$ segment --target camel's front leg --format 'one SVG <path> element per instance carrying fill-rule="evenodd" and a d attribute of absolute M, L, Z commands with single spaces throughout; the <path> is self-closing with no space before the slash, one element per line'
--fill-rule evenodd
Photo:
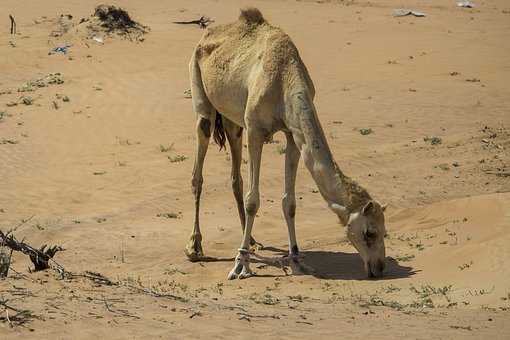
<path fill-rule="evenodd" d="M 201 244 L 202 238 L 200 230 L 199 216 L 200 206 L 200 198 L 202 190 L 203 179 L 202 172 L 206 153 L 208 148 L 211 131 L 211 121 L 210 119 L 199 116 L 196 126 L 197 138 L 195 154 L 195 160 L 192 177 L 192 189 L 195 200 L 195 214 L 194 227 L 188 243 L 185 249 L 185 253 L 189 260 L 193 262 L 198 261 L 203 257 L 203 252 Z"/>
<path fill-rule="evenodd" d="M 260 205 L 259 192 L 259 180 L 261 157 L 263 146 L 264 137 L 256 129 L 248 127 L 247 131 L 248 135 L 249 171 L 250 181 L 249 186 L 249 190 L 246 196 L 245 203 L 246 224 L 245 225 L 243 239 L 237 256 L 235 262 L 234 267 L 230 272 L 228 276 L 228 280 L 237 278 L 241 279 L 251 276 L 252 273 L 249 267 L 249 250 L 252 229 L 255 217 L 256 214 Z"/>
<path fill-rule="evenodd" d="M 295 189 L 295 185 L 298 165 L 300 157 L 300 152 L 296 145 L 292 134 L 288 133 L 286 135 L 287 141 L 285 159 L 285 176 L 284 193 L 282 203 L 283 212 L 288 229 L 289 241 L 289 256 L 288 261 L 282 261 L 289 264 L 294 274 L 301 274 L 310 272 L 311 269 L 304 265 L 298 249 L 295 230 L 295 214 L 296 208 Z"/>

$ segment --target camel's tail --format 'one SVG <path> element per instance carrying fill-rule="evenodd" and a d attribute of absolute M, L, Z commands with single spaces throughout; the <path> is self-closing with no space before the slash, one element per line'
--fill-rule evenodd
<path fill-rule="evenodd" d="M 221 151 L 224 147 L 225 149 L 226 138 L 225 131 L 224 129 L 222 116 L 217 110 L 216 112 L 215 125 L 214 129 L 213 138 L 215 142 L 219 145 Z"/>

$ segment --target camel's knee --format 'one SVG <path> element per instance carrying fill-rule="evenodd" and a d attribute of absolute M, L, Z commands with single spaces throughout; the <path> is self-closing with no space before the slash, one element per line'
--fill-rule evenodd
<path fill-rule="evenodd" d="M 283 211 L 285 215 L 291 218 L 295 218 L 296 208 L 296 203 L 295 198 L 291 197 L 288 195 L 284 195 L 283 199 L 282 200 L 282 205 Z"/>
<path fill-rule="evenodd" d="M 245 202 L 245 210 L 247 215 L 251 216 L 255 216 L 259 208 L 260 204 L 259 196 L 258 193 L 256 194 L 250 192 L 250 193 L 247 194 Z"/>

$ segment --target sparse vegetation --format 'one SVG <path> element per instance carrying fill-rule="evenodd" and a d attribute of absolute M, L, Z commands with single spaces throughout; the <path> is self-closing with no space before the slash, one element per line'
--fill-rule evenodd
<path fill-rule="evenodd" d="M 33 98 L 32 98 L 28 96 L 24 96 L 20 98 L 21 102 L 25 105 L 32 105 L 34 101 Z"/>
<path fill-rule="evenodd" d="M 171 276 L 177 273 L 182 275 L 186 275 L 187 273 L 181 270 L 176 267 L 171 267 L 166 269 L 165 269 L 163 273 L 165 275 Z"/>
<path fill-rule="evenodd" d="M 0 140 L 0 144 L 18 144 L 19 142 L 19 141 L 12 139 L 7 139 L 3 138 Z"/>
<path fill-rule="evenodd" d="M 423 285 L 419 288 L 414 287 L 416 286 L 411 285 L 410 290 L 418 296 L 421 299 L 410 305 L 413 307 L 417 307 L 424 308 L 422 307 L 434 308 L 435 306 L 433 301 L 431 297 L 434 296 L 441 296 L 445 298 L 448 303 L 451 303 L 451 299 L 448 295 L 452 289 L 452 285 L 445 286 L 441 287 L 434 287 L 430 285 Z"/>
<path fill-rule="evenodd" d="M 64 83 L 63 75 L 60 73 L 49 73 L 49 74 L 41 78 L 29 81 L 18 88 L 17 92 L 33 92 L 40 88 L 45 87 L 49 85 L 59 85 Z"/>
<path fill-rule="evenodd" d="M 122 139 L 118 137 L 116 137 L 118 141 L 119 145 L 128 146 L 137 144 L 141 144 L 141 142 L 137 141 L 132 141 L 128 139 Z"/>
<path fill-rule="evenodd" d="M 373 133 L 373 130 L 370 128 L 360 128 L 359 131 L 361 135 L 368 135 Z"/>
<path fill-rule="evenodd" d="M 345 25 L 345 32 L 376 31 L 378 25 L 399 25 L 387 49 L 363 59 L 363 77 L 355 70 L 338 76 L 354 59 L 342 64 L 331 57 L 338 53 L 357 54 L 374 45 L 370 34 L 347 34 L 352 43 L 327 43 L 328 35 L 310 47 L 325 45 L 324 53 L 305 53 L 314 65 L 323 65 L 311 75 L 318 88 L 314 107 L 304 85 L 279 93 L 285 79 L 301 79 L 276 74 L 277 86 L 266 89 L 261 81 L 258 92 L 214 86 L 215 82 L 202 82 L 208 93 L 220 93 L 200 108 L 224 113 L 223 126 L 230 142 L 242 137 L 241 155 L 211 150 L 206 158 L 214 162 L 203 168 L 204 185 L 201 197 L 196 184 L 201 177 L 195 165 L 194 195 L 189 188 L 196 138 L 190 88 L 180 79 L 187 73 L 190 39 L 199 39 L 191 27 L 167 26 L 174 20 L 185 20 L 196 15 L 196 6 L 182 4 L 159 12 L 146 3 L 129 2 L 131 18 L 125 10 L 103 6 L 104 13 L 89 7 L 86 19 L 65 14 L 42 19 L 36 9 L 12 8 L 26 28 L 12 38 L 19 47 L 6 49 L 12 59 L 0 87 L 0 147 L 5 175 L 1 186 L 0 231 L 13 226 L 21 214 L 36 213 L 36 218 L 19 229 L 20 236 L 35 240 L 36 251 L 45 242 L 63 242 L 67 251 L 50 262 L 47 272 L 32 273 L 18 254 L 7 261 L 0 241 L 0 332 L 21 339 L 56 333 L 63 327 L 77 334 L 93 324 L 98 337 L 151 333 L 152 338 L 178 334 L 199 338 L 202 332 L 242 338 L 272 332 L 275 337 L 309 337 L 332 334 L 338 328 L 348 336 L 410 337 L 498 337 L 510 306 L 510 292 L 504 280 L 508 254 L 500 249 L 507 235 L 490 223 L 503 221 L 509 166 L 510 135 L 505 128 L 504 84 L 500 81 L 465 83 L 466 77 L 492 78 L 487 71 L 509 74 L 500 61 L 502 53 L 493 53 L 491 70 L 475 61 L 466 75 L 448 71 L 449 59 L 439 52 L 446 41 L 458 51 L 469 32 L 471 48 L 462 50 L 471 61 L 485 29 L 475 25 L 500 20 L 499 9 L 457 9 L 466 15 L 451 15 L 454 8 L 424 7 L 431 19 L 392 18 L 388 5 L 377 10 L 351 0 L 319 1 L 312 5 L 317 18 L 311 30 L 287 18 L 285 25 L 302 31 L 300 44 L 328 27 L 332 32 Z M 254 238 L 265 245 L 250 244 L 251 267 L 258 273 L 251 279 L 226 281 L 227 270 L 233 266 L 242 224 L 251 221 L 251 193 L 243 206 L 241 200 L 252 188 L 248 161 L 252 128 L 291 129 L 299 145 L 317 128 L 316 116 L 321 120 L 331 151 L 311 142 L 321 191 L 311 188 L 313 180 L 301 158 L 296 188 L 285 195 L 285 216 L 281 216 L 279 198 L 284 177 L 276 175 L 286 152 L 285 134 L 278 132 L 265 142 L 261 174 L 261 203 Z M 318 201 L 323 196 L 363 215 L 371 211 L 357 205 L 369 198 L 351 196 L 358 187 L 353 181 L 342 187 L 343 169 L 389 207 L 385 215 L 390 236 L 385 237 L 387 264 L 382 278 L 366 278 L 362 259 L 345 233 L 354 229 L 336 227 L 337 217 Z M 242 70 L 245 58 L 225 59 L 218 69 L 209 68 L 204 59 L 237 50 L 220 38 L 197 49 L 191 69 L 226 80 L 233 68 Z M 290 216 L 297 212 L 298 240 L 305 275 L 294 274 L 286 232 L 272 228 L 273 224 L 285 225 L 290 197 Z M 125 38 L 143 40 L 129 28 L 138 14 L 157 25 L 157 34 L 141 45 L 113 42 L 120 28 Z M 255 51 L 272 70 L 286 71 L 301 59 L 285 45 L 282 65 L 273 65 L 263 47 Z M 252 108 L 274 125 L 246 123 L 245 129 L 229 129 L 240 115 Z M 445 25 L 428 25 L 444 9 L 443 17 L 455 34 L 435 34 L 433 43 L 422 45 L 423 33 L 431 27 L 443 32 Z M 252 99 L 278 98 L 274 105 L 252 102 L 239 112 L 239 99 L 269 92 L 267 96 Z M 59 21 L 58 16 L 69 18 L 70 29 L 56 39 L 48 34 Z M 289 9 L 301 23 L 310 5 L 298 0 Z M 231 168 L 231 160 L 241 157 L 244 186 Z M 189 236 L 196 215 L 209 219 L 200 223 L 203 240 L 197 233 L 199 222 Z M 470 31 L 458 34 L 459 20 L 470 20 Z M 333 154 L 339 163 L 328 170 L 321 167 L 321 158 L 330 163 Z M 69 44 L 65 53 L 47 57 L 47 51 Z M 250 23 L 249 42 L 258 43 L 256 26 Z M 312 114 L 287 125 L 286 118 L 301 113 Z M 382 78 L 387 88 L 377 88 L 369 77 Z M 335 9 L 351 17 L 348 21 L 327 12 Z M 222 13 L 224 4 L 218 1 L 210 14 Z M 170 52 L 175 52 L 171 64 L 159 63 Z M 73 15 L 82 15 L 87 9 L 74 4 Z M 46 74 L 50 70 L 72 70 L 64 79 L 60 73 Z M 408 71 L 417 67 L 427 69 L 413 78 Z M 198 128 L 221 130 L 212 121 Z M 193 101 L 200 106 L 202 91 L 195 91 Z M 422 59 L 419 48 L 427 48 L 429 56 Z M 277 12 L 291 3 L 270 6 Z M 46 220 L 61 215 L 61 224 Z M 109 277 L 85 269 L 104 270 Z M 267 16 L 278 26 L 275 12 Z M 281 41 L 273 35 L 268 46 Z M 406 30 L 413 34 L 413 39 L 404 39 Z M 491 40 L 490 49 L 503 48 Z M 437 87 L 426 89 L 432 78 Z M 286 106 L 286 96 L 296 102 Z M 67 268 L 59 272 L 61 259 Z"/>
<path fill-rule="evenodd" d="M 180 213 L 168 212 L 164 213 L 159 213 L 155 216 L 169 219 L 175 219 L 180 218 Z"/>
<path fill-rule="evenodd" d="M 432 145 L 437 145 L 442 143 L 442 139 L 440 137 L 434 136 L 427 136 L 422 139 L 426 142 L 428 142 Z"/>
<path fill-rule="evenodd" d="M 406 262 L 410 261 L 415 258 L 415 255 L 411 255 L 413 254 L 409 255 L 404 255 L 396 256 L 395 259 L 399 262 Z"/>
<path fill-rule="evenodd" d="M 396 292 L 401 290 L 402 289 L 391 284 L 390 285 L 384 288 L 384 292 L 387 293 L 391 293 Z"/>
<path fill-rule="evenodd" d="M 181 162 L 187 159 L 189 157 L 182 155 L 169 156 L 171 155 L 167 156 L 167 157 L 171 163 L 174 163 Z"/>
<path fill-rule="evenodd" d="M 261 295 L 254 293 L 249 296 L 249 299 L 253 301 L 258 304 L 273 305 L 280 304 L 280 299 L 276 298 L 269 294 L 265 294 Z"/>
<path fill-rule="evenodd" d="M 0 298 L 0 305 L 3 309 L 0 317 L 0 321 L 8 324 L 12 327 L 19 326 L 23 326 L 29 323 L 35 319 L 40 319 L 40 317 L 36 315 L 30 310 L 17 308 L 9 304 L 9 300 Z"/>
<path fill-rule="evenodd" d="M 364 300 L 363 300 L 358 304 L 362 307 L 369 308 L 367 307 L 374 306 L 382 306 L 391 308 L 400 311 L 404 310 L 407 306 L 396 301 L 386 301 L 379 297 L 374 295 L 370 295 L 368 299 Z"/>
<path fill-rule="evenodd" d="M 307 299 L 309 298 L 304 296 L 303 297 L 300 293 L 299 295 L 292 296 L 288 296 L 291 301 L 299 302 L 303 302 Z"/>
<path fill-rule="evenodd" d="M 160 144 L 159 148 L 162 153 L 167 153 L 165 152 L 173 151 L 174 147 L 174 143 L 171 144 L 167 146 Z"/>
<path fill-rule="evenodd" d="M 457 329 L 461 329 L 465 330 L 472 331 L 472 327 L 470 326 L 463 326 L 451 325 L 450 328 Z"/>
<path fill-rule="evenodd" d="M 488 290 L 486 289 L 477 289 L 469 290 L 468 293 L 469 295 L 474 296 L 480 296 L 490 294 L 494 292 L 495 288 L 494 285 L 492 288 Z"/>
<path fill-rule="evenodd" d="M 461 271 L 471 267 L 472 264 L 473 266 L 473 261 L 468 262 L 470 263 L 465 263 L 459 266 L 458 267 L 460 271 L 461 269 Z"/>

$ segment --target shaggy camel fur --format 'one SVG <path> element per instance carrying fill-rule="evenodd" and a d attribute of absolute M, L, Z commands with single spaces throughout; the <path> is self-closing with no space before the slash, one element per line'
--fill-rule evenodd
<path fill-rule="evenodd" d="M 289 259 L 294 268 L 304 269 L 299 254 L 295 233 L 295 182 L 298 163 L 301 155 L 322 196 L 347 229 L 348 238 L 361 255 L 368 276 L 381 276 L 384 268 L 385 251 L 384 240 L 385 232 L 384 207 L 372 199 L 366 190 L 341 172 L 334 160 L 316 113 L 313 101 L 315 92 L 313 83 L 297 49 L 289 37 L 280 29 L 270 25 L 256 8 L 243 9 L 237 22 L 208 29 L 198 44 L 190 61 L 191 85 L 193 108 L 197 116 L 196 132 L 197 140 L 192 180 L 192 188 L 195 198 L 195 223 L 191 237 L 185 251 L 190 260 L 197 261 L 203 258 L 199 220 L 199 207 L 203 180 L 202 173 L 204 161 L 212 131 L 221 147 L 225 142 L 225 133 L 230 145 L 232 157 L 232 185 L 244 234 L 234 267 L 228 275 L 228 279 L 248 277 L 252 274 L 249 267 L 249 246 L 255 242 L 251 236 L 254 219 L 259 207 L 259 175 L 263 145 L 276 131 L 284 131 L 287 141 L 285 160 L 285 181 L 282 205 L 289 235 Z M 240 172 L 243 128 L 246 129 L 249 158 L 249 190 L 243 203 L 243 186 Z"/>

